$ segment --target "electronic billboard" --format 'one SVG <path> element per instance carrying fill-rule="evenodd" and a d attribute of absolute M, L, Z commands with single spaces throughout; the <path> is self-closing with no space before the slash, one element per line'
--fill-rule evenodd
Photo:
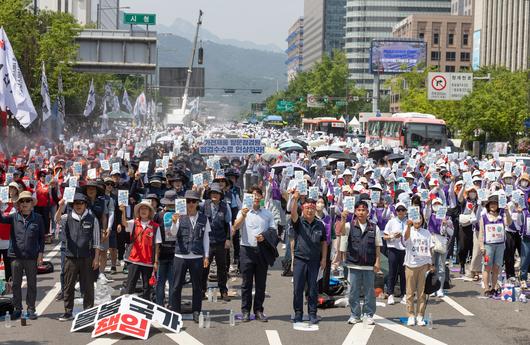
<path fill-rule="evenodd" d="M 416 67 L 421 71 L 425 65 L 426 61 L 426 43 L 422 41 L 406 40 L 374 40 L 371 42 L 370 59 L 370 72 L 374 74 L 386 74 L 410 72 Z"/>

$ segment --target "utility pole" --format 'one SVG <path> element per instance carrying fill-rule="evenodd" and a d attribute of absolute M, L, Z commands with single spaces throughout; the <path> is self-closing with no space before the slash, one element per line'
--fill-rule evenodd
<path fill-rule="evenodd" d="M 37 4 L 37 0 L 34 0 L 33 3 L 33 13 L 36 17 L 38 9 Z"/>
<path fill-rule="evenodd" d="M 182 106 L 181 108 L 182 114 L 185 114 L 187 104 L 189 87 L 190 86 L 193 64 L 194 60 L 197 46 L 198 37 L 200 25 L 202 24 L 202 17 L 203 13 L 201 9 L 199 15 L 199 17 L 197 23 L 196 31 L 193 44 L 191 57 L 188 70 L 186 83 L 183 97 Z"/>

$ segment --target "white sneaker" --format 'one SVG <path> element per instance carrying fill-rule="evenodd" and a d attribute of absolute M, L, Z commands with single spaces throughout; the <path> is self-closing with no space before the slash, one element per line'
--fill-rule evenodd
<path fill-rule="evenodd" d="M 349 324 L 355 325 L 355 324 L 363 322 L 358 318 L 354 316 L 350 316 L 350 317 L 347 322 Z"/>
<path fill-rule="evenodd" d="M 417 325 L 420 326 L 425 326 L 426 324 L 424 320 L 423 316 L 417 316 L 416 321 Z"/>
<path fill-rule="evenodd" d="M 407 296 L 405 295 L 404 294 L 400 302 L 400 303 L 406 305 L 407 301 L 405 300 L 407 300 Z"/>
<path fill-rule="evenodd" d="M 394 297 L 393 295 L 389 295 L 388 297 L 387 304 L 390 305 L 394 305 L 395 303 Z"/>
<path fill-rule="evenodd" d="M 372 317 L 367 317 L 366 321 L 368 325 L 375 325 L 375 322 Z"/>
<path fill-rule="evenodd" d="M 407 322 L 407 326 L 414 326 L 415 324 L 415 318 L 412 316 L 408 318 Z"/>
<path fill-rule="evenodd" d="M 441 288 L 436 292 L 436 296 L 439 297 L 444 297 L 444 293 L 443 288 Z"/>

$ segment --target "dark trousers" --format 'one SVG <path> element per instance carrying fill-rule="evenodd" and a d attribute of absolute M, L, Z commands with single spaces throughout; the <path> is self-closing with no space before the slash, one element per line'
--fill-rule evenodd
<path fill-rule="evenodd" d="M 317 303 L 318 285 L 317 280 L 320 264 L 319 260 L 303 260 L 295 257 L 293 265 L 293 282 L 294 280 L 293 289 L 294 289 L 293 296 L 293 308 L 296 314 L 297 313 L 303 314 L 303 304 L 304 290 L 307 283 L 309 292 L 308 299 L 308 313 L 311 315 L 316 315 L 317 311 Z"/>
<path fill-rule="evenodd" d="M 149 281 L 151 277 L 153 271 L 153 267 L 144 266 L 136 264 L 129 263 L 128 267 L 127 288 L 127 294 L 134 294 L 138 280 L 141 274 L 142 280 L 142 294 L 140 295 L 143 299 L 150 300 L 151 298 L 151 286 L 149 285 Z"/>
<path fill-rule="evenodd" d="M 506 274 L 506 278 L 508 279 L 515 276 L 515 267 L 514 269 L 515 261 L 515 252 L 517 251 L 520 257 L 521 255 L 521 237 L 519 233 L 512 232 L 506 231 L 506 235 L 504 257 L 505 268 Z"/>
<path fill-rule="evenodd" d="M 45 230 L 45 234 L 49 234 L 50 232 L 50 207 L 48 206 L 41 207 L 35 206 L 34 209 L 34 211 L 42 216 L 43 218 Z"/>
<path fill-rule="evenodd" d="M 472 255 L 473 247 L 473 233 L 472 226 L 466 226 L 460 228 L 459 237 L 459 260 L 461 267 L 464 267 L 466 262 L 467 257 Z"/>
<path fill-rule="evenodd" d="M 203 258 L 191 259 L 186 259 L 175 257 L 173 263 L 173 267 L 174 285 L 170 287 L 169 295 L 170 309 L 178 313 L 181 313 L 181 302 L 182 290 L 185 280 L 187 270 L 189 269 L 192 283 L 192 312 L 200 312 L 202 309 L 202 286 L 203 264 Z"/>
<path fill-rule="evenodd" d="M 64 292 L 65 280 L 65 269 L 64 269 L 66 257 L 64 248 L 61 248 L 60 252 L 61 264 L 60 280 L 61 286 L 61 292 Z"/>
<path fill-rule="evenodd" d="M 389 269 L 389 273 L 387 281 L 387 295 L 394 295 L 394 291 L 398 276 L 400 281 L 400 292 L 402 296 L 406 291 L 405 270 L 403 265 L 405 256 L 405 250 L 399 250 L 395 248 L 388 248 L 387 250 Z"/>
<path fill-rule="evenodd" d="M 210 267 L 214 257 L 216 262 L 217 268 L 217 272 L 218 286 L 221 293 L 225 293 L 228 291 L 227 286 L 227 273 L 226 250 L 223 243 L 210 244 L 209 259 L 209 263 L 208 267 L 203 269 L 202 284 L 202 289 L 204 293 L 207 289 L 208 276 L 210 271 Z"/>
<path fill-rule="evenodd" d="M 21 288 L 23 276 L 25 274 L 27 279 L 26 300 L 27 309 L 31 311 L 35 311 L 35 304 L 37 292 L 37 259 L 19 259 L 13 258 L 11 262 L 11 266 L 13 282 L 13 302 L 15 310 L 22 310 L 22 295 Z"/>
<path fill-rule="evenodd" d="M 75 285 L 78 278 L 80 285 L 80 290 L 83 291 L 83 307 L 85 310 L 94 307 L 94 285 L 92 265 L 93 260 L 91 257 L 83 258 L 78 258 L 66 257 L 64 265 L 64 288 L 63 292 L 64 296 L 64 300 L 65 312 L 70 313 L 73 311 L 75 294 Z"/>
<path fill-rule="evenodd" d="M 0 258 L 1 256 L 4 262 L 5 276 L 5 280 L 6 282 L 9 281 L 12 275 L 11 270 L 11 258 L 7 256 L 8 249 L 3 249 L 5 250 L 0 250 Z"/>
<path fill-rule="evenodd" d="M 460 229 L 459 222 L 460 207 L 456 207 L 454 208 L 448 209 L 447 214 L 449 216 L 450 216 L 454 226 L 454 231 L 453 235 L 450 240 L 448 245 L 448 249 L 447 258 L 451 258 L 455 255 L 454 253 L 455 241 L 457 244 L 457 248 L 459 248 L 458 246 L 459 240 L 458 235 L 459 237 L 459 227 Z"/>
<path fill-rule="evenodd" d="M 118 260 L 123 260 L 126 246 L 126 244 L 130 242 L 130 233 L 123 231 L 119 232 L 121 233 L 117 233 L 117 242 L 118 256 Z"/>
<path fill-rule="evenodd" d="M 242 280 L 241 290 L 242 298 L 242 304 L 241 308 L 242 312 L 250 312 L 253 306 L 254 313 L 259 312 L 263 312 L 263 303 L 265 298 L 266 280 L 268 267 L 266 263 L 261 260 L 257 247 L 253 247 L 241 246 L 240 265 Z M 254 301 L 252 301 L 252 291 L 254 282 L 255 280 L 255 290 Z"/>

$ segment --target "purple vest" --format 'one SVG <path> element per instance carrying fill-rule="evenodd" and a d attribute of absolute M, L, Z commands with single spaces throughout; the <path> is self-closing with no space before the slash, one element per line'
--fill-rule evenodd
<path fill-rule="evenodd" d="M 433 212 L 430 216 L 428 223 L 428 230 L 432 233 L 437 234 L 441 234 L 441 230 L 442 220 L 436 218 L 436 214 Z"/>
<path fill-rule="evenodd" d="M 504 243 L 505 238 L 504 219 L 504 210 L 501 209 L 495 221 L 490 221 L 486 214 L 485 213 L 482 217 L 484 225 L 484 243 L 487 244 L 497 244 Z M 494 237 L 492 236 L 487 236 L 486 231 L 486 229 L 487 225 L 491 225 L 492 224 L 501 224 L 503 228 L 502 233 L 498 232 L 495 232 Z"/>

